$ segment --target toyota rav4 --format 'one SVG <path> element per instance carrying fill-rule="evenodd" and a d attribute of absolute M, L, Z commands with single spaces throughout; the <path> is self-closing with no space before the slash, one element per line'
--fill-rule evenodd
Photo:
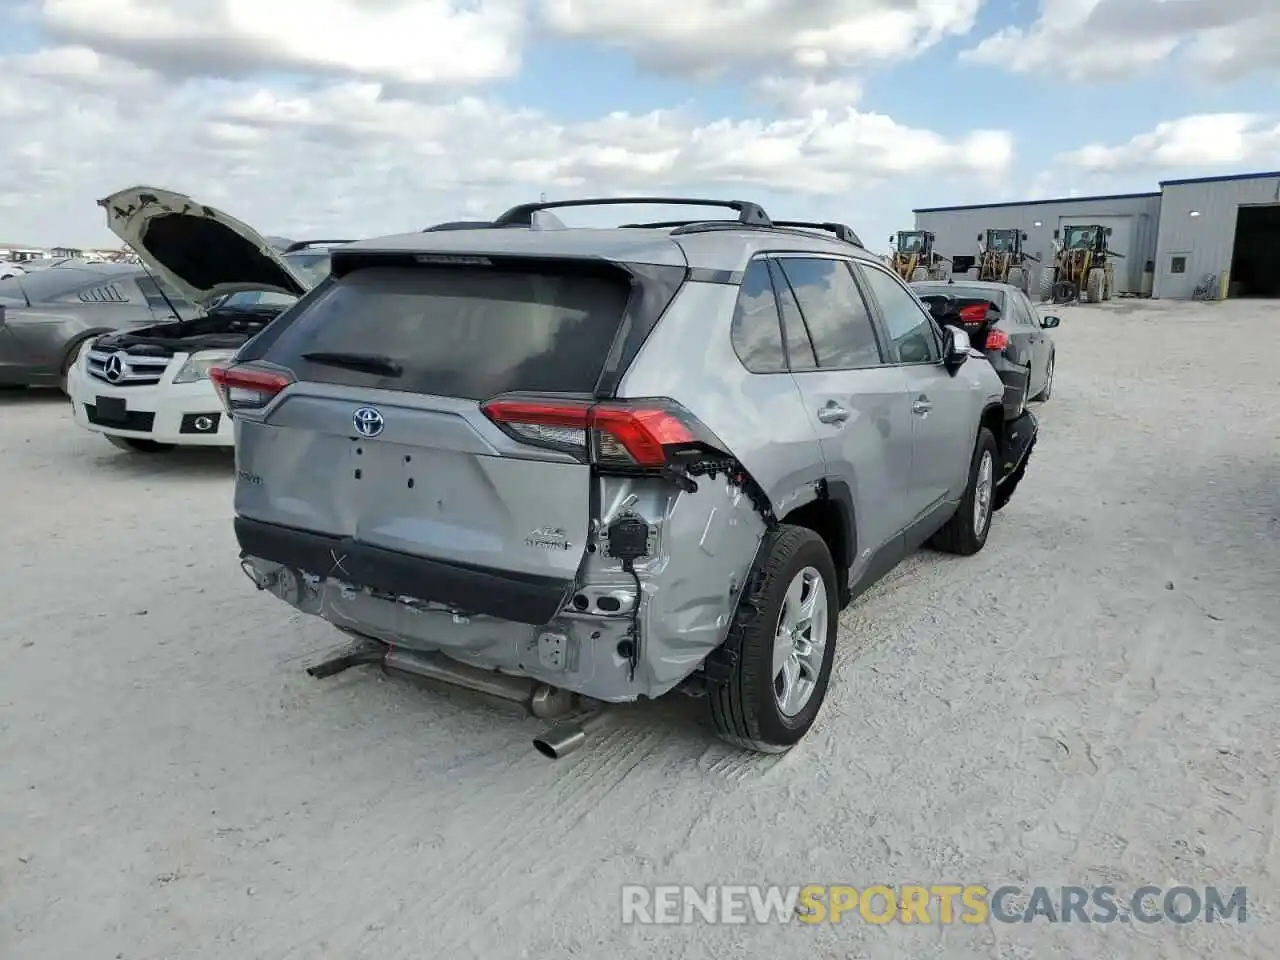
<path fill-rule="evenodd" d="M 324 673 L 373 660 L 486 690 L 528 683 L 535 705 L 558 693 L 607 703 L 658 697 L 676 689 L 705 697 L 720 735 L 745 748 L 777 753 L 797 743 L 815 721 L 830 681 L 840 609 L 923 543 L 959 555 L 983 549 L 1001 485 L 1021 464 L 1037 428 L 1033 414 L 1005 423 L 1001 379 L 960 329 L 941 329 L 911 290 L 840 224 L 777 222 L 749 202 L 633 198 L 525 204 L 486 224 L 357 242 L 333 251 L 330 275 L 211 375 L 236 426 L 235 526 L 244 567 L 258 587 L 361 638 L 370 655 L 336 658 Z M 574 228 L 539 216 L 552 208 L 616 203 L 715 206 L 733 211 L 732 219 L 635 223 L 619 228 Z M 578 741 L 540 741 L 550 756 Z"/>

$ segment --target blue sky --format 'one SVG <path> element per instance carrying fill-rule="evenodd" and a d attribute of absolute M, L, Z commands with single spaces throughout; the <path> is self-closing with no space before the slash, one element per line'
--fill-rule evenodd
<path fill-rule="evenodd" d="M 1280 6 L 1222 0 L 818 0 L 811 6 L 756 0 L 728 9 L 711 0 L 635 0 L 627 6 L 566 0 L 417 0 L 315 0 L 303 9 L 293 0 L 20 0 L 0 33 L 0 126 L 23 133 L 0 144 L 0 242 L 112 244 L 93 201 L 133 182 L 171 187 L 222 207 L 269 233 L 367 235 L 420 227 L 436 219 L 489 215 L 524 199 L 625 192 L 697 193 L 758 199 L 777 215 L 845 220 L 870 239 L 910 225 L 912 207 L 1154 189 L 1159 179 L 1280 167 L 1279 83 L 1273 51 L 1280 48 Z"/>

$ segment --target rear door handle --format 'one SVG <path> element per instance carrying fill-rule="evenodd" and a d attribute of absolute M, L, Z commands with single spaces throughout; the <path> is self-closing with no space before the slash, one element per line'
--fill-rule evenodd
<path fill-rule="evenodd" d="M 912 412 L 919 415 L 927 414 L 932 408 L 932 403 L 923 398 L 914 401 L 912 405 Z"/>
<path fill-rule="evenodd" d="M 850 414 L 847 409 L 832 401 L 818 410 L 817 415 L 819 421 L 825 424 L 834 424 L 844 422 L 849 418 Z"/>

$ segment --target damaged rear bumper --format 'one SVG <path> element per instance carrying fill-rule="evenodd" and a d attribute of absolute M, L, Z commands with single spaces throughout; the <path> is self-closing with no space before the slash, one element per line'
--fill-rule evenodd
<path fill-rule="evenodd" d="M 407 596 L 442 602 L 454 608 L 524 624 L 537 625 L 550 621 L 564 604 L 573 582 L 554 578 L 532 576 L 438 561 L 362 544 L 353 539 L 322 535 L 236 516 L 234 523 L 236 535 L 243 554 L 326 578 L 331 577 L 355 588 L 366 588 L 394 596 Z"/>

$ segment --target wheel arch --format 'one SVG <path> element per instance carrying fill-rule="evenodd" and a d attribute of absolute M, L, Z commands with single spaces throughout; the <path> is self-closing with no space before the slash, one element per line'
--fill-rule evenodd
<path fill-rule="evenodd" d="M 779 522 L 808 528 L 818 534 L 828 546 L 839 580 L 838 587 L 842 608 L 849 600 L 848 572 L 857 556 L 858 543 L 857 524 L 853 492 L 848 482 L 842 479 L 824 478 L 814 484 L 814 496 L 805 502 L 794 507 L 781 517 Z"/>

